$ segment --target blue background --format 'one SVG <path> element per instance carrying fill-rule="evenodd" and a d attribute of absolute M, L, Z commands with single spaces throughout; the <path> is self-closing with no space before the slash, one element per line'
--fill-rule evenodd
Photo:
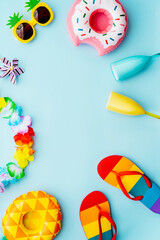
<path fill-rule="evenodd" d="M 23 0 L 1 0 L 0 9 L 0 58 L 5 56 L 11 60 L 14 56 L 20 59 L 20 64 L 25 70 L 25 74 L 19 77 L 15 87 L 6 79 L 0 80 L 0 97 L 6 96 L 10 97 L 23 108 L 24 114 L 32 116 L 33 122 L 33 127 L 36 133 L 35 144 L 35 159 L 26 170 L 26 177 L 17 184 L 6 189 L 5 193 L 0 195 L 0 220 L 10 203 L 18 196 L 32 190 L 42 190 L 55 196 L 60 203 L 63 213 L 63 221 L 62 230 L 56 239 L 67 240 L 73 239 L 78 240 L 86 239 L 79 218 L 79 208 L 82 200 L 88 193 L 94 190 L 99 190 L 106 194 L 111 204 L 112 216 L 117 224 L 119 240 L 159 239 L 160 231 L 160 216 L 153 213 L 139 203 L 128 200 L 120 191 L 102 181 L 96 172 L 97 165 L 102 158 L 112 154 L 120 154 L 132 159 L 150 178 L 160 185 L 160 122 L 147 116 L 135 117 L 127 117 L 105 110 L 106 99 L 111 90 L 127 95 L 138 101 L 146 110 L 156 113 L 160 113 L 160 60 L 158 59 L 143 73 L 129 80 L 122 82 L 115 82 L 110 69 L 110 62 L 135 54 L 153 54 L 159 51 L 160 33 L 159 28 L 160 16 L 159 12 L 160 6 L 160 1 L 138 0 L 121 0 L 128 14 L 129 22 L 128 34 L 122 44 L 113 52 L 103 57 L 98 57 L 96 50 L 89 45 L 82 45 L 76 48 L 72 45 L 66 29 L 66 19 L 73 0 L 52 1 L 46 0 L 55 13 L 55 19 L 49 26 L 45 27 L 36 26 L 37 37 L 29 44 L 23 45 L 15 39 L 10 29 L 5 25 L 9 15 L 20 11 L 28 21 L 30 17 L 30 11 L 27 15 Z M 0 120 L 0 150 L 1 167 L 13 160 L 14 149 L 13 135 L 5 120 Z"/>

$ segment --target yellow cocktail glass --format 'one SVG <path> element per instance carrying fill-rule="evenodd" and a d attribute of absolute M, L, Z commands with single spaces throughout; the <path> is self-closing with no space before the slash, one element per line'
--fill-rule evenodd
<path fill-rule="evenodd" d="M 115 92 L 111 92 L 108 99 L 106 106 L 106 109 L 111 111 L 126 115 L 135 116 L 141 115 L 145 115 L 145 114 L 155 118 L 160 119 L 160 116 L 153 114 L 144 110 L 137 102 L 130 98 Z"/>

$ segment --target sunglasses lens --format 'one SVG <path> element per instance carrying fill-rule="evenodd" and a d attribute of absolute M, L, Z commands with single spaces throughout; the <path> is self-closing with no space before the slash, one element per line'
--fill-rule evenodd
<path fill-rule="evenodd" d="M 34 16 L 35 20 L 41 24 L 45 24 L 49 21 L 51 16 L 49 10 L 45 7 L 40 7 L 36 9 L 34 13 Z"/>
<path fill-rule="evenodd" d="M 21 38 L 23 40 L 27 40 L 31 38 L 33 35 L 33 29 L 30 24 L 26 23 L 23 23 L 21 24 L 17 27 L 16 32 L 20 39 Z"/>

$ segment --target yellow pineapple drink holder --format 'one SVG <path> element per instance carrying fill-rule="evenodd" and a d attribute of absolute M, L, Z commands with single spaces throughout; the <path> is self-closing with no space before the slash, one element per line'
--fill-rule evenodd
<path fill-rule="evenodd" d="M 46 192 L 38 191 L 36 192 L 32 191 L 24 194 L 14 200 L 12 204 L 8 208 L 4 216 L 2 221 L 3 233 L 7 240 L 33 240 L 35 239 L 40 240 L 51 240 L 55 238 L 61 229 L 61 224 L 62 216 L 59 204 L 58 204 L 56 199 L 52 196 L 45 193 Z"/>
<path fill-rule="evenodd" d="M 35 25 L 38 24 L 42 26 L 46 26 L 49 24 L 50 24 L 54 17 L 54 14 L 52 10 L 47 4 L 43 2 L 38 4 L 32 8 L 29 4 L 31 3 L 29 1 L 26 6 L 27 8 L 28 6 L 30 11 L 32 9 L 31 13 L 32 19 L 29 21 L 23 19 L 23 20 L 20 19 L 24 16 L 19 17 L 19 13 L 16 15 L 15 13 L 13 17 L 10 17 L 10 20 L 9 20 L 7 25 L 11 25 L 10 29 L 11 28 L 13 27 L 13 35 L 22 43 L 27 43 L 31 41 L 32 41 L 35 36 L 36 32 L 35 31 Z M 35 0 L 36 3 L 36 1 L 40 2 L 37 0 Z"/>
<path fill-rule="evenodd" d="M 146 112 L 139 104 L 130 98 L 115 92 L 111 92 L 108 99 L 106 106 L 106 109 L 111 111 L 126 115 L 135 116 L 141 115 L 145 115 L 145 114 L 155 118 L 160 119 L 160 116 L 159 116 L 155 114 L 149 113 L 151 112 Z"/>

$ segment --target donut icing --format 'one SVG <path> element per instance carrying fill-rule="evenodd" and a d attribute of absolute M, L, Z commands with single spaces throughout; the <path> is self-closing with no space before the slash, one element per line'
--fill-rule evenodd
<path fill-rule="evenodd" d="M 97 49 L 99 57 L 100 56 L 107 54 L 115 49 L 122 41 L 126 33 L 128 24 L 127 16 L 125 11 L 121 3 L 117 0 L 76 0 L 72 6 L 69 12 L 67 20 L 68 31 L 72 41 L 75 46 L 79 46 L 79 44 L 84 43 L 91 45 Z"/>

